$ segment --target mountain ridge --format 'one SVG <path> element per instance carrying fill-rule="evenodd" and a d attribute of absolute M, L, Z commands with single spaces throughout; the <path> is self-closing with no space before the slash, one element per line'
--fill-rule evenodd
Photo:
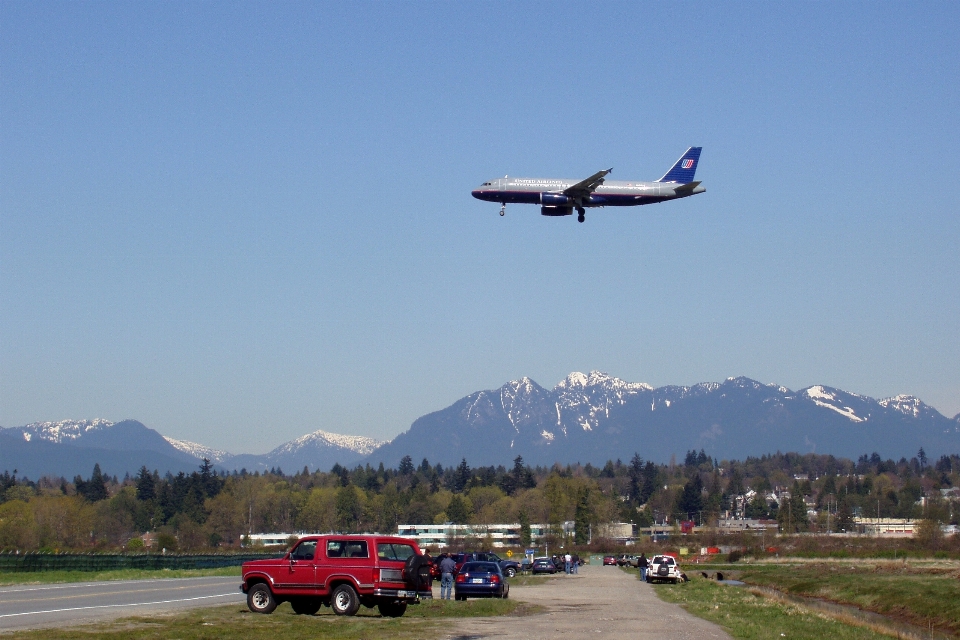
<path fill-rule="evenodd" d="M 338 463 L 345 466 L 367 463 L 396 466 L 404 455 L 448 465 L 465 458 L 472 464 L 506 464 L 519 454 L 530 464 L 581 462 L 602 463 L 609 459 L 628 458 L 637 452 L 647 459 L 665 461 L 690 449 L 706 449 L 713 457 L 737 459 L 779 451 L 818 452 L 854 458 L 875 451 L 889 457 L 911 456 L 922 446 L 929 457 L 960 451 L 960 413 L 950 420 L 915 396 L 902 394 L 879 400 L 824 385 L 813 385 L 797 391 L 741 376 L 687 386 L 671 385 L 655 388 L 646 383 L 628 382 L 599 371 L 571 373 L 549 390 L 527 377 L 507 381 L 500 388 L 473 392 L 445 408 L 419 417 L 407 430 L 388 442 L 318 430 L 283 443 L 266 454 L 237 454 L 162 435 L 132 419 L 114 423 L 104 419 L 32 423 L 22 427 L 0 428 L 0 470 L 17 468 L 21 475 L 88 475 L 97 456 L 105 474 L 135 473 L 140 466 L 171 472 L 195 470 L 201 459 L 209 459 L 221 470 L 265 471 L 271 468 L 325 470 Z"/>

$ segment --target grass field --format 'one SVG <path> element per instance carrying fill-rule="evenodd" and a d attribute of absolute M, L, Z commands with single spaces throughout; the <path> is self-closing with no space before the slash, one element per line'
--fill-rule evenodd
<path fill-rule="evenodd" d="M 728 565 L 728 572 L 733 571 L 737 578 L 751 584 L 771 587 L 788 594 L 820 598 L 843 604 L 849 604 L 924 628 L 960 636 L 960 571 L 954 566 L 918 566 L 901 562 L 882 562 L 849 561 L 814 564 L 807 563 L 792 565 Z"/>
<path fill-rule="evenodd" d="M 166 640 L 170 638 L 185 640 L 210 640 L 224 638 L 243 638 L 247 640 L 293 640 L 322 638 L 336 640 L 359 640 L 367 638 L 432 639 L 438 635 L 438 627 L 443 619 L 508 615 L 525 615 L 538 612 L 538 608 L 512 600 L 478 599 L 465 602 L 433 600 L 409 607 L 402 618 L 381 618 L 376 609 L 362 608 L 356 617 L 335 616 L 328 607 L 313 616 L 295 615 L 288 604 L 281 605 L 272 615 L 253 614 L 244 606 L 232 605 L 192 610 L 179 614 L 129 617 L 107 622 L 67 628 L 44 629 L 18 632 L 0 637 L 28 640 Z"/>
<path fill-rule="evenodd" d="M 754 594 L 745 588 L 727 586 L 703 578 L 693 578 L 690 582 L 674 585 L 655 585 L 657 595 L 665 601 L 679 604 L 692 614 L 720 625 L 734 638 L 746 640 L 766 640 L 783 637 L 792 640 L 862 640 L 889 637 L 868 629 L 850 625 L 792 604 L 780 602 Z"/>
<path fill-rule="evenodd" d="M 0 572 L 0 586 L 16 585 L 85 582 L 112 580 L 130 580 L 168 578 L 177 578 L 215 576 L 241 576 L 241 568 L 237 566 L 211 569 L 173 570 L 169 569 L 153 570 L 143 570 L 127 569 L 96 572 L 69 571 L 29 572 L 8 573 Z"/>

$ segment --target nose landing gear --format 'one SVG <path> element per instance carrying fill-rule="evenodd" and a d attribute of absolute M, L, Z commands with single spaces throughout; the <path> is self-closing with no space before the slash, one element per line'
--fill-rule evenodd
<path fill-rule="evenodd" d="M 504 216 L 505 214 L 505 203 L 502 203 L 502 205 L 499 214 L 500 216 Z"/>
<path fill-rule="evenodd" d="M 582 207 L 578 207 L 576 208 L 578 215 L 578 222 L 582 224 L 585 220 L 585 209 Z"/>

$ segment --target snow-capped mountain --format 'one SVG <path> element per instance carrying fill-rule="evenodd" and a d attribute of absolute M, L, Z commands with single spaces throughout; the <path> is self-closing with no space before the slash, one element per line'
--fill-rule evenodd
<path fill-rule="evenodd" d="M 887 457 L 911 457 L 922 445 L 929 456 L 960 451 L 960 420 L 947 418 L 911 395 L 879 400 L 817 384 L 796 392 L 776 384 L 765 384 L 743 377 L 692 385 L 654 388 L 647 384 L 627 382 L 597 371 L 586 374 L 573 372 L 549 391 L 528 378 L 508 382 L 499 389 L 474 393 L 446 408 L 416 420 L 409 430 L 368 457 L 368 461 L 395 465 L 403 455 L 454 465 L 464 457 L 472 464 L 506 464 L 519 453 L 529 463 L 582 462 L 602 463 L 609 459 L 627 459 L 637 452 L 647 459 L 666 461 L 673 455 L 682 457 L 688 449 L 704 449 L 714 457 L 735 459 L 779 451 L 818 452 L 853 457 L 876 451 Z"/>
<path fill-rule="evenodd" d="M 92 431 L 100 431 L 112 427 L 115 423 L 100 418 L 92 420 L 64 420 L 56 422 L 37 422 L 14 429 L 21 433 L 25 441 L 29 441 L 34 438 L 59 443 L 66 441 L 75 441 Z"/>
<path fill-rule="evenodd" d="M 127 420 L 115 423 L 104 419 L 90 420 L 67 420 L 56 422 L 40 422 L 18 427 L 0 429 L 0 471 L 17 469 L 18 474 L 35 480 L 44 475 L 72 478 L 76 475 L 89 476 L 95 464 L 100 464 L 103 473 L 122 477 L 127 473 L 134 474 L 143 466 L 163 472 L 190 472 L 196 469 L 196 459 L 180 451 L 169 443 L 157 432 L 134 420 Z"/>
<path fill-rule="evenodd" d="M 738 459 L 781 451 L 828 453 L 851 458 L 876 451 L 885 458 L 912 457 L 922 446 L 929 458 L 960 451 L 960 415 L 949 419 L 913 396 L 902 395 L 880 400 L 818 384 L 798 391 L 741 377 L 689 386 L 667 386 L 656 388 L 594 371 L 587 374 L 573 372 L 549 390 L 527 377 L 508 382 L 498 389 L 476 392 L 439 411 L 421 417 L 390 443 L 369 438 L 316 431 L 290 441 L 263 455 L 233 454 L 190 442 L 165 437 L 133 420 L 113 423 L 104 419 L 37 423 L 0 430 L 0 471 L 18 469 L 21 475 L 89 476 L 95 462 L 110 475 L 135 474 L 142 465 L 163 472 L 195 471 L 204 457 L 226 470 L 282 468 L 285 472 L 328 470 L 335 464 L 383 463 L 395 467 L 404 455 L 450 466 L 465 457 L 471 465 L 508 464 L 519 454 L 531 464 L 578 462 L 601 464 L 610 459 L 628 459 L 636 452 L 648 460 L 663 461 L 701 447 L 717 459 Z"/>
<path fill-rule="evenodd" d="M 368 437 L 344 435 L 317 431 L 281 445 L 269 453 L 262 455 L 242 454 L 236 455 L 197 443 L 166 437 L 134 420 L 115 423 L 102 419 L 34 423 L 20 427 L 0 428 L 0 472 L 17 470 L 20 476 L 36 479 L 44 475 L 72 477 L 76 475 L 89 476 L 95 463 L 100 465 L 103 472 L 112 475 L 136 474 L 142 465 L 152 470 L 189 473 L 197 470 L 203 459 L 209 459 L 216 468 L 229 471 L 242 469 L 262 471 L 276 467 L 293 472 L 306 467 L 310 470 L 328 470 L 335 464 L 351 465 L 375 451 L 383 442 Z"/>
<path fill-rule="evenodd" d="M 312 433 L 303 436 L 279 446 L 269 454 L 273 456 L 294 455 L 304 450 L 319 447 L 330 447 L 348 450 L 363 455 L 368 455 L 385 442 L 364 436 L 354 436 L 330 433 L 322 430 L 318 430 Z"/>
<path fill-rule="evenodd" d="M 232 470 L 246 469 L 250 471 L 278 468 L 288 472 L 295 472 L 307 467 L 309 471 L 329 470 L 334 464 L 351 465 L 375 451 L 384 442 L 368 437 L 337 434 L 319 430 L 282 444 L 266 454 L 233 454 L 194 443 L 166 438 L 169 443 L 200 460 L 207 458 L 223 469 Z"/>
<path fill-rule="evenodd" d="M 213 464 L 218 464 L 232 455 L 228 452 L 189 441 L 179 440 L 170 437 L 164 436 L 164 439 L 174 447 L 180 451 L 201 460 L 205 459 L 210 460 Z"/>

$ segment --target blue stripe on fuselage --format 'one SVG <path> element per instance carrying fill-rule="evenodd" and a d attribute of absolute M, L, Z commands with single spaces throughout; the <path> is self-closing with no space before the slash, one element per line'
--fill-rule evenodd
<path fill-rule="evenodd" d="M 598 194 L 594 193 L 585 200 L 584 205 L 588 207 L 611 206 L 635 206 L 656 203 L 684 196 L 661 196 L 641 195 L 633 193 L 629 194 Z M 540 204 L 541 192 L 518 191 L 482 190 L 471 191 L 474 197 L 483 201 L 517 204 Z"/>

